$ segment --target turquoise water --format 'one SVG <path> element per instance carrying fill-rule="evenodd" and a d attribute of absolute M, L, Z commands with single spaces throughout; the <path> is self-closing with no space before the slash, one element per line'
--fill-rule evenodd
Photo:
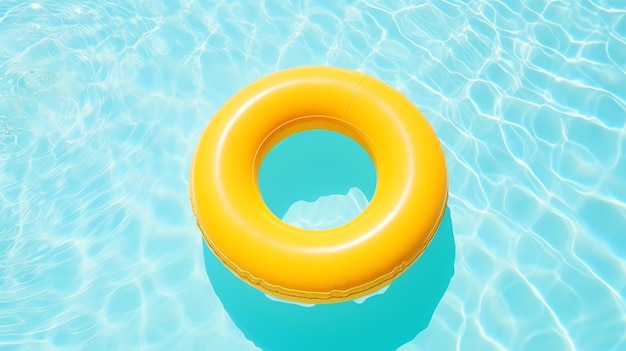
<path fill-rule="evenodd" d="M 324 64 L 365 71 L 400 90 L 418 106 L 435 129 L 445 150 L 450 176 L 449 216 L 454 232 L 454 275 L 424 330 L 411 337 L 399 350 L 626 350 L 626 44 L 626 7 L 621 0 L 560 2 L 528 1 L 345 1 L 323 6 L 304 1 L 227 2 L 205 1 L 124 1 L 8 1 L 0 4 L 0 350 L 76 349 L 259 350 L 234 321 L 235 312 L 217 292 L 219 279 L 209 280 L 202 241 L 189 206 L 187 185 L 191 158 L 198 138 L 215 110 L 244 85 L 277 70 L 301 65 Z M 297 217 L 313 216 L 304 209 Z"/>

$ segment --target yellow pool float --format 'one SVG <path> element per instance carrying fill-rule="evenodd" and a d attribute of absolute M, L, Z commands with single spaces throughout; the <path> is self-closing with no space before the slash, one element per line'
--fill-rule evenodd
<path fill-rule="evenodd" d="M 367 295 L 387 285 L 410 266 L 426 248 L 435 233 L 444 214 L 448 191 L 447 173 L 443 150 L 433 129 L 417 108 L 402 94 L 380 81 L 363 73 L 332 67 L 301 67 L 282 71 L 266 76 L 244 88 L 227 101 L 210 121 L 200 140 L 191 166 L 190 185 L 191 203 L 199 227 L 208 245 L 223 264 L 242 279 L 272 296 L 297 302 L 316 303 L 345 301 Z M 314 231 L 297 228 L 284 223 L 271 212 L 262 199 L 257 180 L 261 163 L 271 148 L 283 139 L 295 133 L 313 129 L 324 129 L 338 132 L 354 139 L 368 152 L 374 163 L 377 174 L 376 190 L 368 207 L 352 221 L 336 228 Z"/>

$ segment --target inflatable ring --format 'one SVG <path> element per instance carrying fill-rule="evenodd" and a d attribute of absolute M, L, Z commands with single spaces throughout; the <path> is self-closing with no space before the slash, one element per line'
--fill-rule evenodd
<path fill-rule="evenodd" d="M 362 73 L 331 67 L 301 67 L 278 72 L 263 78 L 244 88 L 227 101 L 211 120 L 201 137 L 191 166 L 190 185 L 191 201 L 197 224 L 210 248 L 226 267 L 248 283 L 273 296 L 292 301 L 312 303 L 345 301 L 367 295 L 387 285 L 410 266 L 426 248 L 435 233 L 444 214 L 448 191 L 447 174 L 443 150 L 433 129 L 415 106 L 402 94 L 378 80 Z M 370 154 L 377 172 L 376 190 L 368 207 L 352 221 L 336 228 L 312 231 L 293 227 L 281 221 L 265 205 L 258 187 L 257 177 L 264 157 L 275 144 L 294 133 L 313 129 L 324 129 L 338 132 L 354 139 Z"/>

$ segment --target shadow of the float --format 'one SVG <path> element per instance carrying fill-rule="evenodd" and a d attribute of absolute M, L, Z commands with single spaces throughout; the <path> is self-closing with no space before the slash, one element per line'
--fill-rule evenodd
<path fill-rule="evenodd" d="M 454 273 L 455 246 L 450 211 L 446 209 L 445 215 L 437 233 L 424 253 L 409 269 L 392 283 L 384 294 L 372 296 L 360 304 L 351 301 L 332 304 L 320 304 L 308 307 L 276 301 L 268 298 L 261 292 L 245 283 L 225 268 L 205 244 L 204 253 L 206 270 L 216 293 L 234 322 L 253 343 L 265 351 L 302 350 L 394 350 L 413 339 L 419 333 L 427 327 L 438 304 L 442 298 Z"/>

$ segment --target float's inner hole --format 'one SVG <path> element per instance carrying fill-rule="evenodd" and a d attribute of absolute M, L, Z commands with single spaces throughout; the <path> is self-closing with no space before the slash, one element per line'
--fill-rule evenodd
<path fill-rule="evenodd" d="M 376 185 L 376 170 L 372 159 L 363 147 L 354 140 L 338 132 L 316 129 L 296 133 L 282 140 L 271 149 L 262 162 L 258 175 L 259 188 L 264 201 L 273 214 L 282 219 L 293 203 L 294 206 L 289 214 L 291 224 L 309 229 L 324 229 L 338 226 L 351 220 L 363 210 L 365 205 L 373 196 Z M 320 220 L 327 221 L 323 228 L 313 228 L 309 225 L 294 223 L 294 216 L 308 223 Z"/>

